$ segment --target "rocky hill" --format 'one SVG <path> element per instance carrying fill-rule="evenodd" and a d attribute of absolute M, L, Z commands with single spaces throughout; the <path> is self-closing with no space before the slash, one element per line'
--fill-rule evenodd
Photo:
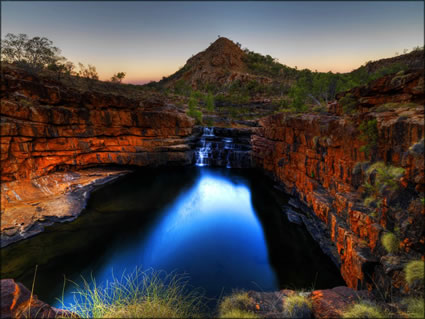
<path fill-rule="evenodd" d="M 225 37 L 221 37 L 213 43 L 205 50 L 195 55 L 188 60 L 183 68 L 167 78 L 163 79 L 160 83 L 167 87 L 175 85 L 178 81 L 183 80 L 190 84 L 194 88 L 198 88 L 208 83 L 213 83 L 219 85 L 229 84 L 237 80 L 246 81 L 255 80 L 261 83 L 269 83 L 273 80 L 269 77 L 252 74 L 247 63 L 247 53 L 236 44 Z"/>
<path fill-rule="evenodd" d="M 400 64 L 404 65 L 409 69 L 424 69 L 424 50 L 418 49 L 409 53 L 400 55 L 394 57 L 381 59 L 374 61 L 367 62 L 365 66 L 368 72 L 369 73 L 373 73 L 380 69 L 396 64 Z"/>

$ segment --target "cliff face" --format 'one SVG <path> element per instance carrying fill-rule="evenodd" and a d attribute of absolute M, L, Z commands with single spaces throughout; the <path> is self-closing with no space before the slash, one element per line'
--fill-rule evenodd
<path fill-rule="evenodd" d="M 357 112 L 353 115 L 342 115 L 342 105 L 335 103 L 329 106 L 329 114 L 278 114 L 260 120 L 261 127 L 256 129 L 252 136 L 253 158 L 255 164 L 272 174 L 276 179 L 285 185 L 288 191 L 298 195 L 302 202 L 308 205 L 317 217 L 326 225 L 341 261 L 341 273 L 350 288 L 377 288 L 373 285 L 386 289 L 397 288 L 401 290 L 408 289 L 401 273 L 402 261 L 411 258 L 420 259 L 423 253 L 424 233 L 424 207 L 420 203 L 419 196 L 424 190 L 424 110 L 423 105 L 403 104 L 375 108 L 383 103 L 398 101 L 409 102 L 414 101 L 423 103 L 423 73 L 405 74 L 401 83 L 394 75 L 377 81 L 366 87 L 349 92 L 355 101 Z M 384 199 L 383 206 L 375 211 L 363 204 L 364 181 L 366 177 L 365 171 L 372 156 L 374 161 L 382 161 L 405 169 L 398 194 Z M 381 233 L 386 230 L 397 232 L 401 242 L 401 251 L 397 256 L 399 262 L 391 267 L 386 262 L 387 257 L 380 241 Z M 367 142 L 360 139 L 359 127 L 362 122 L 377 119 L 377 148 L 367 156 L 359 149 Z"/>
<path fill-rule="evenodd" d="M 35 178 L 57 170 L 69 167 L 75 169 L 110 164 L 147 166 L 186 164 L 192 161 L 192 153 L 185 140 L 192 132 L 194 121 L 172 106 L 166 105 L 160 100 L 137 101 L 120 96 L 89 92 L 83 93 L 64 87 L 57 83 L 49 83 L 36 77 L 5 68 L 2 75 L 1 90 L 1 181 L 8 181 L 25 178 Z"/>

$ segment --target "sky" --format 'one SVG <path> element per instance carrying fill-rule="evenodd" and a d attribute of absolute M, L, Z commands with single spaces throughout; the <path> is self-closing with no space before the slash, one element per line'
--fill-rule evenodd
<path fill-rule="evenodd" d="M 8 33 L 25 33 L 29 36 L 45 36 L 62 50 L 62 55 L 75 63 L 95 65 L 102 80 L 108 79 L 116 72 L 127 72 L 125 83 L 145 83 L 172 74 L 193 55 L 205 49 L 220 36 L 224 36 L 255 52 L 270 55 L 288 66 L 321 71 L 348 72 L 371 60 L 395 56 L 396 52 L 424 45 L 424 1 L 388 1 L 366 2 L 343 1 L 339 2 L 279 1 L 274 2 L 260 1 L 175 1 L 171 2 L 163 1 L 73 1 L 61 2 L 23 1 L 19 2 L 1 1 L 1 33 L 2 39 Z"/>

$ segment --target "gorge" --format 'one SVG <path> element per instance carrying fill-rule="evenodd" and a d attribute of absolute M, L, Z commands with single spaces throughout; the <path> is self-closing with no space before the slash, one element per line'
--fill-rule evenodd
<path fill-rule="evenodd" d="M 1 208 L 2 278 L 14 278 L 30 287 L 34 265 L 40 265 L 40 299 L 53 304 L 62 283 L 49 286 L 48 282 L 63 275 L 52 270 L 68 268 L 71 277 L 86 271 L 91 263 L 72 262 L 80 252 L 96 265 L 95 250 L 110 258 L 98 267 L 99 278 L 108 279 L 105 268 L 123 269 L 134 263 L 173 271 L 177 268 L 190 269 L 196 284 L 211 289 L 211 297 L 219 298 L 221 287 L 229 294 L 234 287 L 257 291 L 248 278 L 266 292 L 288 288 L 324 290 L 343 285 L 363 293 L 378 290 L 384 295 L 406 295 L 414 290 L 404 278 L 404 265 L 411 260 L 423 260 L 425 237 L 425 210 L 421 200 L 425 189 L 424 166 L 424 72 L 414 70 L 388 75 L 339 95 L 322 113 L 301 113 L 281 112 L 263 117 L 252 127 L 199 126 L 180 106 L 157 94 L 140 100 L 118 95 L 80 91 L 17 69 L 5 67 L 2 71 L 1 94 Z M 377 173 L 369 170 L 377 162 L 403 168 L 398 192 L 385 194 L 375 210 L 365 204 L 365 180 L 373 184 Z M 387 232 L 396 232 L 400 240 L 399 255 L 387 254 L 380 239 Z M 137 252 L 150 250 L 150 258 L 133 259 Z M 151 256 L 163 254 L 174 261 L 170 265 Z M 320 297 L 316 296 L 314 317 L 320 318 Z M 351 98 L 353 113 L 344 112 L 347 97 Z M 204 274 L 205 270 L 223 272 L 223 277 Z M 362 130 L 362 123 L 370 123 L 371 130 Z M 149 223 L 157 220 L 159 224 L 149 229 Z M 368 153 L 361 149 L 366 145 L 370 146 Z M 198 252 L 211 252 L 200 258 Z M 233 256 L 237 261 L 223 262 Z M 396 107 L 389 107 L 388 103 L 398 103 Z M 198 257 L 200 261 L 187 263 Z"/>

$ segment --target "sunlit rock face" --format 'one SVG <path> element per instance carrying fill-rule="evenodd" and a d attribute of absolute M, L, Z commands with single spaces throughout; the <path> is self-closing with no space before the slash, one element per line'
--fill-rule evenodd
<path fill-rule="evenodd" d="M 351 116 L 342 114 L 342 106 L 337 103 L 331 105 L 328 114 L 308 114 L 298 115 L 278 114 L 262 119 L 251 139 L 253 149 L 252 154 L 255 165 L 261 167 L 286 186 L 288 191 L 298 195 L 301 199 L 327 227 L 331 238 L 341 259 L 341 273 L 348 286 L 356 288 L 377 288 L 389 291 L 392 287 L 391 276 L 397 284 L 396 289 L 402 292 L 409 291 L 400 269 L 385 273 L 380 257 L 385 254 L 380 241 L 380 237 L 384 229 L 399 229 L 402 251 L 412 259 L 419 259 L 423 253 L 424 232 L 424 208 L 419 203 L 419 198 L 424 190 L 424 110 L 423 106 L 424 94 L 423 88 L 424 82 L 423 73 L 414 72 L 401 75 L 392 75 L 376 81 L 366 87 L 355 89 L 351 92 L 356 100 L 357 113 Z M 406 169 L 401 181 L 401 188 L 393 202 L 383 202 L 383 212 L 379 217 L 371 215 L 371 209 L 364 206 L 362 196 L 364 191 L 362 187 L 366 174 L 360 163 L 372 160 L 359 148 L 366 143 L 360 140 L 359 124 L 372 119 L 377 119 L 378 141 L 377 148 L 373 155 L 373 161 L 381 161 Z M 407 103 L 414 101 L 418 106 L 375 111 L 371 108 L 391 101 Z M 388 208 L 397 204 L 402 208 L 393 214 Z"/>
<path fill-rule="evenodd" d="M 1 85 L 2 90 L 1 101 L 1 181 L 9 181 L 22 178 L 35 178 L 62 168 L 71 168 L 75 169 L 110 164 L 143 166 L 176 165 L 189 164 L 192 159 L 192 153 L 185 139 L 192 133 L 193 121 L 182 112 L 160 100 L 147 100 L 142 103 L 125 97 L 91 92 L 82 93 L 62 86 L 58 83 L 53 84 L 14 70 L 4 68 Z"/>

